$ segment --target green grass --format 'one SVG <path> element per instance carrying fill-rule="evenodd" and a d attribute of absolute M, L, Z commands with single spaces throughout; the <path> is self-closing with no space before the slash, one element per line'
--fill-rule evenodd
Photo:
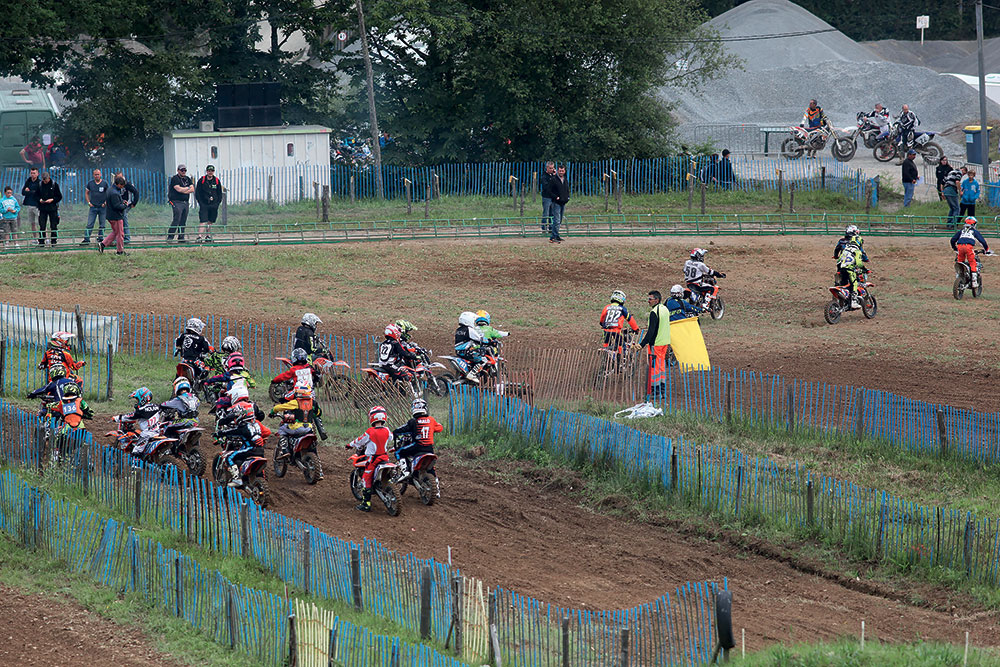
<path fill-rule="evenodd" d="M 247 656 L 224 648 L 193 630 L 186 621 L 169 616 L 134 592 L 121 595 L 110 589 L 101 586 L 85 575 L 67 572 L 65 564 L 19 547 L 5 535 L 0 534 L 0 583 L 6 586 L 56 599 L 70 599 L 86 609 L 144 636 L 153 647 L 172 656 L 183 664 L 211 667 L 240 667 L 247 664 Z"/>
<path fill-rule="evenodd" d="M 910 644 L 900 644 L 866 640 L 863 650 L 858 638 L 844 638 L 836 641 L 811 644 L 777 645 L 763 651 L 748 655 L 742 660 L 739 656 L 739 646 L 732 652 L 735 656 L 729 663 L 751 667 L 947 667 L 963 665 L 964 646 L 932 642 L 918 642 Z M 973 667 L 994 667 L 1000 665 L 1000 657 L 995 652 L 970 646 L 967 664 Z"/>

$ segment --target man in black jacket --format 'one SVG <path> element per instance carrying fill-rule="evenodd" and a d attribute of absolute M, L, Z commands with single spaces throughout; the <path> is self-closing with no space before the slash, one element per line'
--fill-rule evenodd
<path fill-rule="evenodd" d="M 195 191 L 195 199 L 199 206 L 199 224 L 197 241 L 212 242 L 210 234 L 212 224 L 216 222 L 219 207 L 221 203 L 223 189 L 219 180 L 215 175 L 215 169 L 213 165 L 208 165 L 204 176 L 199 179 Z"/>
<path fill-rule="evenodd" d="M 23 211 L 27 216 L 33 233 L 37 228 L 37 221 L 39 214 L 39 200 L 38 191 L 40 186 L 39 171 L 37 167 L 32 167 L 29 171 L 29 176 L 24 185 L 21 192 L 23 199 L 21 206 Z"/>
<path fill-rule="evenodd" d="M 906 158 L 902 163 L 901 172 L 904 191 L 904 197 L 903 206 L 908 207 L 913 198 L 915 187 L 919 177 L 919 173 L 914 161 L 916 153 L 913 149 L 909 149 Z"/>
<path fill-rule="evenodd" d="M 555 175 L 550 178 L 548 185 L 552 200 L 551 213 L 550 243 L 561 243 L 563 240 L 559 234 L 559 230 L 563 219 L 565 206 L 569 199 L 569 187 L 568 180 L 566 176 L 566 166 L 560 165 Z"/>
<path fill-rule="evenodd" d="M 38 207 L 38 221 L 39 235 L 38 244 L 44 246 L 45 242 L 46 228 L 47 223 L 51 229 L 50 238 L 50 244 L 54 247 L 57 243 L 57 230 L 59 223 L 58 207 L 62 197 L 59 186 L 50 176 L 49 172 L 43 172 L 37 191 Z"/>
<path fill-rule="evenodd" d="M 556 172 L 554 163 L 550 161 L 545 163 L 545 168 L 540 178 L 539 185 L 542 199 L 543 209 L 541 228 L 543 234 L 550 231 L 552 199 L 550 190 L 548 189 L 549 181 L 554 177 Z"/>

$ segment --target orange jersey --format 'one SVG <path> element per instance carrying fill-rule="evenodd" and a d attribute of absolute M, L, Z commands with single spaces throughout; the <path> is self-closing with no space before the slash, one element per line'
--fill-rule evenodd
<path fill-rule="evenodd" d="M 628 324 L 632 331 L 636 332 L 640 329 L 635 319 L 629 312 L 625 306 L 617 303 L 612 303 L 605 306 L 600 317 L 600 325 L 605 331 L 609 331 L 617 333 L 622 331 L 625 325 Z"/>

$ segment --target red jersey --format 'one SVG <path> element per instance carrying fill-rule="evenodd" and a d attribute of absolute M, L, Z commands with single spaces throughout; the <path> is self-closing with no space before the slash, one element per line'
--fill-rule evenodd
<path fill-rule="evenodd" d="M 432 447 L 434 443 L 434 433 L 443 432 L 443 426 L 439 423 L 431 416 L 428 415 L 414 418 L 412 421 L 414 422 L 413 429 L 415 443 L 422 446 Z"/>
<path fill-rule="evenodd" d="M 391 442 L 393 437 L 391 431 L 384 427 L 373 427 L 368 429 L 360 436 L 352 442 L 352 446 L 360 450 L 363 449 L 364 454 L 369 457 L 375 457 L 386 456 L 389 442 Z"/>

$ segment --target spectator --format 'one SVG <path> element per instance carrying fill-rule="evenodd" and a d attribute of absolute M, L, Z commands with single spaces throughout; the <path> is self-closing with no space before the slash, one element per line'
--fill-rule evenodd
<path fill-rule="evenodd" d="M 569 199 L 569 187 L 565 165 L 560 165 L 555 176 L 551 177 L 550 182 L 550 186 L 552 194 L 550 243 L 561 243 L 563 240 L 559 234 L 559 230 L 563 219 L 565 206 Z"/>
<path fill-rule="evenodd" d="M 187 169 L 185 165 L 180 164 L 177 169 L 177 173 L 170 178 L 168 193 L 168 202 L 172 209 L 172 222 L 167 234 L 166 241 L 172 241 L 176 230 L 178 244 L 185 242 L 184 233 L 189 209 L 190 195 L 195 189 L 191 179 L 186 175 Z"/>
<path fill-rule="evenodd" d="M 945 183 L 942 191 L 945 199 L 948 203 L 949 207 L 949 212 L 947 222 L 947 228 L 952 229 L 957 225 L 959 220 L 961 185 L 962 174 L 959 170 L 953 169 L 945 178 Z"/>
<path fill-rule="evenodd" d="M 92 180 L 88 182 L 85 188 L 85 200 L 89 206 L 87 223 L 84 238 L 79 245 L 88 245 L 95 221 L 99 219 L 98 238 L 103 237 L 107 218 L 107 202 L 110 192 L 110 185 L 102 177 L 100 169 L 94 169 Z"/>
<path fill-rule="evenodd" d="M 50 237 L 50 245 L 54 247 L 57 243 L 57 230 L 59 223 L 58 206 L 63 197 L 57 183 L 51 179 L 49 172 L 43 172 L 38 192 L 39 200 L 39 216 L 38 220 L 39 232 L 39 245 L 44 246 L 47 222 L 51 230 Z"/>
<path fill-rule="evenodd" d="M 123 224 L 124 242 L 127 246 L 131 242 L 128 219 L 128 212 L 135 207 L 139 199 L 139 194 L 137 189 L 125 177 L 123 169 L 119 169 L 114 172 L 115 180 L 119 177 L 125 180 L 125 184 L 123 188 L 123 198 L 126 204 L 126 208 L 123 214 Z"/>
<path fill-rule="evenodd" d="M 0 237 L 3 241 L 3 248 L 9 248 L 8 239 L 11 247 L 21 247 L 14 234 L 17 232 L 17 222 L 21 206 L 13 194 L 13 189 L 9 186 L 4 189 L 2 198 L 0 198 Z"/>
<path fill-rule="evenodd" d="M 44 166 L 44 148 L 37 136 L 32 138 L 28 145 L 21 149 L 20 154 L 24 162 L 28 164 L 30 168 L 36 170 Z"/>
<path fill-rule="evenodd" d="M 543 213 L 541 223 L 541 229 L 543 233 L 550 232 L 551 223 L 552 194 L 549 183 L 556 173 L 554 162 L 549 161 L 545 163 L 545 168 L 540 178 L 539 186 L 541 194 L 543 209 Z"/>
<path fill-rule="evenodd" d="M 116 176 L 114 185 L 110 190 L 107 204 L 108 214 L 108 222 L 112 230 L 103 241 L 98 241 L 97 249 L 102 254 L 107 246 L 108 248 L 113 240 L 116 244 L 116 255 L 125 255 L 124 248 L 124 233 L 123 226 L 124 214 L 127 208 L 124 186 L 127 184 L 123 176 Z"/>
<path fill-rule="evenodd" d="M 718 154 L 711 154 L 709 164 L 702 169 L 699 175 L 700 180 L 705 184 L 709 184 L 716 181 L 718 176 L 720 163 Z"/>
<path fill-rule="evenodd" d="M 195 190 L 195 199 L 199 206 L 199 222 L 197 242 L 209 242 L 213 240 L 210 234 L 212 224 L 216 222 L 219 207 L 222 201 L 223 191 L 220 181 L 215 176 L 215 167 L 209 164 L 206 168 L 206 174 L 199 180 Z"/>
<path fill-rule="evenodd" d="M 980 185 L 976 179 L 977 171 L 973 168 L 968 168 L 966 177 L 961 180 L 960 185 L 961 196 L 960 205 L 959 219 L 963 221 L 966 216 L 975 216 L 976 210 L 976 203 L 980 196 Z"/>
<path fill-rule="evenodd" d="M 724 189 L 730 189 L 734 186 L 735 180 L 734 172 L 730 158 L 731 152 L 727 149 L 722 150 L 722 158 L 718 168 L 718 181 L 720 186 Z"/>
<path fill-rule="evenodd" d="M 912 200 L 916 184 L 919 179 L 919 174 L 914 162 L 916 152 L 912 149 L 908 151 L 906 158 L 902 163 L 902 180 L 904 191 L 904 197 L 903 206 L 907 208 Z"/>
<path fill-rule="evenodd" d="M 39 213 L 39 197 L 38 192 L 41 181 L 39 179 L 39 169 L 32 167 L 29 171 L 29 176 L 25 183 L 21 193 L 23 198 L 22 205 L 22 209 L 26 211 L 32 232 L 36 232 Z"/>
<path fill-rule="evenodd" d="M 46 161 L 49 167 L 65 165 L 68 161 L 68 151 L 64 144 L 60 143 L 57 137 L 53 137 L 53 143 L 48 146 L 46 153 Z"/>
<path fill-rule="evenodd" d="M 948 156 L 942 156 L 937 167 L 935 172 L 936 180 L 936 186 L 939 196 L 939 200 L 944 200 L 943 187 L 944 189 L 945 178 L 952 169 L 947 157 Z"/>

